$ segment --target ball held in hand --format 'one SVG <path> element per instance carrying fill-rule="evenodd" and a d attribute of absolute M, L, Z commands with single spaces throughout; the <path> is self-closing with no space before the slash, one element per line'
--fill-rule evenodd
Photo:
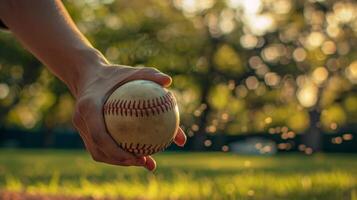
<path fill-rule="evenodd" d="M 151 81 L 143 80 L 136 80 L 127 83 L 116 89 L 109 97 L 104 105 L 104 117 L 107 130 L 122 149 L 140 156 L 150 155 L 163 150 L 169 146 L 173 140 L 178 129 L 179 123 L 179 113 L 176 100 L 171 92 L 159 85 Z"/>

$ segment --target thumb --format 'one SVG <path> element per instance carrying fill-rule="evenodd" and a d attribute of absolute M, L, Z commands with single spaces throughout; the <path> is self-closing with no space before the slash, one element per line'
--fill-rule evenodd
<path fill-rule="evenodd" d="M 163 87 L 167 87 L 171 85 L 172 81 L 172 78 L 169 76 L 163 73 L 157 73 L 149 79 L 151 79 L 151 81 L 153 81 L 163 86 Z"/>
<path fill-rule="evenodd" d="M 147 80 L 155 82 L 160 85 L 164 87 L 166 87 L 170 86 L 172 82 L 172 78 L 168 75 L 161 72 L 155 69 L 151 68 L 141 68 L 133 74 L 127 78 L 127 81 L 143 79 L 141 80 Z"/>

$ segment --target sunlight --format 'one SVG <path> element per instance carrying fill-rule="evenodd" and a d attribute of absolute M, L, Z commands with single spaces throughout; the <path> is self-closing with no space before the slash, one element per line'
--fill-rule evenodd
<path fill-rule="evenodd" d="M 5 99 L 8 95 L 10 90 L 7 84 L 4 83 L 0 83 L 0 99 Z"/>
<path fill-rule="evenodd" d="M 271 31 L 275 30 L 276 26 L 275 20 L 271 14 L 263 14 L 261 15 L 245 15 L 243 19 L 243 21 L 245 24 L 254 35 L 258 35 L 259 36 L 263 35 L 268 32 Z"/>
<path fill-rule="evenodd" d="M 326 68 L 324 67 L 319 67 L 315 69 L 312 74 L 312 78 L 315 84 L 319 85 L 325 82 L 328 77 L 328 72 Z"/>
<path fill-rule="evenodd" d="M 261 0 L 227 0 L 227 4 L 229 7 L 236 8 L 242 8 L 246 14 L 250 13 L 252 14 L 259 13 L 262 9 L 262 4 Z"/>
<path fill-rule="evenodd" d="M 296 62 L 300 62 L 304 61 L 307 56 L 307 55 L 306 51 L 302 48 L 296 48 L 293 53 L 293 57 Z"/>
<path fill-rule="evenodd" d="M 240 43 L 244 48 L 248 49 L 252 49 L 256 47 L 258 43 L 258 38 L 251 34 L 246 34 L 240 37 Z"/>
<path fill-rule="evenodd" d="M 263 4 L 262 0 L 227 0 L 227 5 L 232 8 L 237 9 L 237 19 L 242 21 L 252 34 L 260 36 L 260 35 L 264 35 L 266 32 L 270 31 L 275 30 L 276 26 L 275 21 L 272 15 L 270 14 L 259 14 L 261 13 L 263 8 Z M 289 6 L 284 6 L 282 7 L 286 7 L 285 11 L 286 10 L 290 9 Z M 242 10 L 242 12 L 239 11 Z"/>
<path fill-rule="evenodd" d="M 348 79 L 353 83 L 357 83 L 357 61 L 352 62 L 348 67 L 347 67 L 345 72 Z"/>
<path fill-rule="evenodd" d="M 234 13 L 232 10 L 228 9 L 224 10 L 223 10 L 221 14 L 221 19 L 219 25 L 220 28 L 223 33 L 229 33 L 235 28 Z"/>
<path fill-rule="evenodd" d="M 307 38 L 307 40 L 305 46 L 310 49 L 313 49 L 317 47 L 321 46 L 322 42 L 323 43 L 325 39 L 324 33 L 323 35 L 321 32 L 312 32 Z"/>
<path fill-rule="evenodd" d="M 297 93 L 297 97 L 301 105 L 305 107 L 311 107 L 315 105 L 317 101 L 317 95 L 318 89 L 315 84 L 314 84 L 309 80 L 305 82 L 302 87 L 301 86 Z"/>
<path fill-rule="evenodd" d="M 280 77 L 277 73 L 271 72 L 267 73 L 266 73 L 264 77 L 264 79 L 267 85 L 270 86 L 277 86 L 279 83 L 281 78 Z"/>
<path fill-rule="evenodd" d="M 175 6 L 181 9 L 186 13 L 184 14 L 188 14 L 188 15 L 197 13 L 209 8 L 212 7 L 215 2 L 214 0 L 179 0 L 175 0 L 173 1 Z"/>

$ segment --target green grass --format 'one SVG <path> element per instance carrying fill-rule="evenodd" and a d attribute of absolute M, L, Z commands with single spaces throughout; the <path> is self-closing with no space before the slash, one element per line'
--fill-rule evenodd
<path fill-rule="evenodd" d="M 357 200 L 357 156 L 353 154 L 322 154 L 311 156 L 307 156 L 295 154 L 281 155 L 269 157 L 247 156 L 236 155 L 228 153 L 162 153 L 156 156 L 159 167 L 155 173 L 150 173 L 143 169 L 135 167 L 128 168 L 111 166 L 93 162 L 87 153 L 82 151 L 26 150 L 0 150 L 0 190 L 7 191 L 18 191 L 33 194 L 62 195 L 80 197 L 138 199 L 220 199 L 265 200 L 301 199 L 308 200 Z"/>

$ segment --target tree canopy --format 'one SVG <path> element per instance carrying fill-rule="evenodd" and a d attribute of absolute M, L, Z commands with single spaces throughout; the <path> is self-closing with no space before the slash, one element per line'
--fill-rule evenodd
<path fill-rule="evenodd" d="M 173 77 L 172 89 L 178 99 L 182 123 L 189 136 L 196 134 L 244 134 L 260 132 L 272 133 L 281 132 L 301 133 L 316 125 L 325 132 L 333 132 L 348 124 L 357 122 L 357 42 L 357 3 L 353 1 L 325 0 L 307 0 L 303 1 L 283 0 L 178 0 L 169 1 L 111 0 L 100 1 L 96 0 L 76 1 L 66 0 L 65 5 L 79 28 L 89 39 L 111 62 L 125 65 L 155 67 Z M 71 129 L 71 117 L 74 101 L 66 87 L 29 53 L 24 50 L 9 32 L 0 32 L 0 125 L 4 128 L 43 129 L 66 128 Z M 317 113 L 317 120 L 313 120 L 312 113 Z"/>

